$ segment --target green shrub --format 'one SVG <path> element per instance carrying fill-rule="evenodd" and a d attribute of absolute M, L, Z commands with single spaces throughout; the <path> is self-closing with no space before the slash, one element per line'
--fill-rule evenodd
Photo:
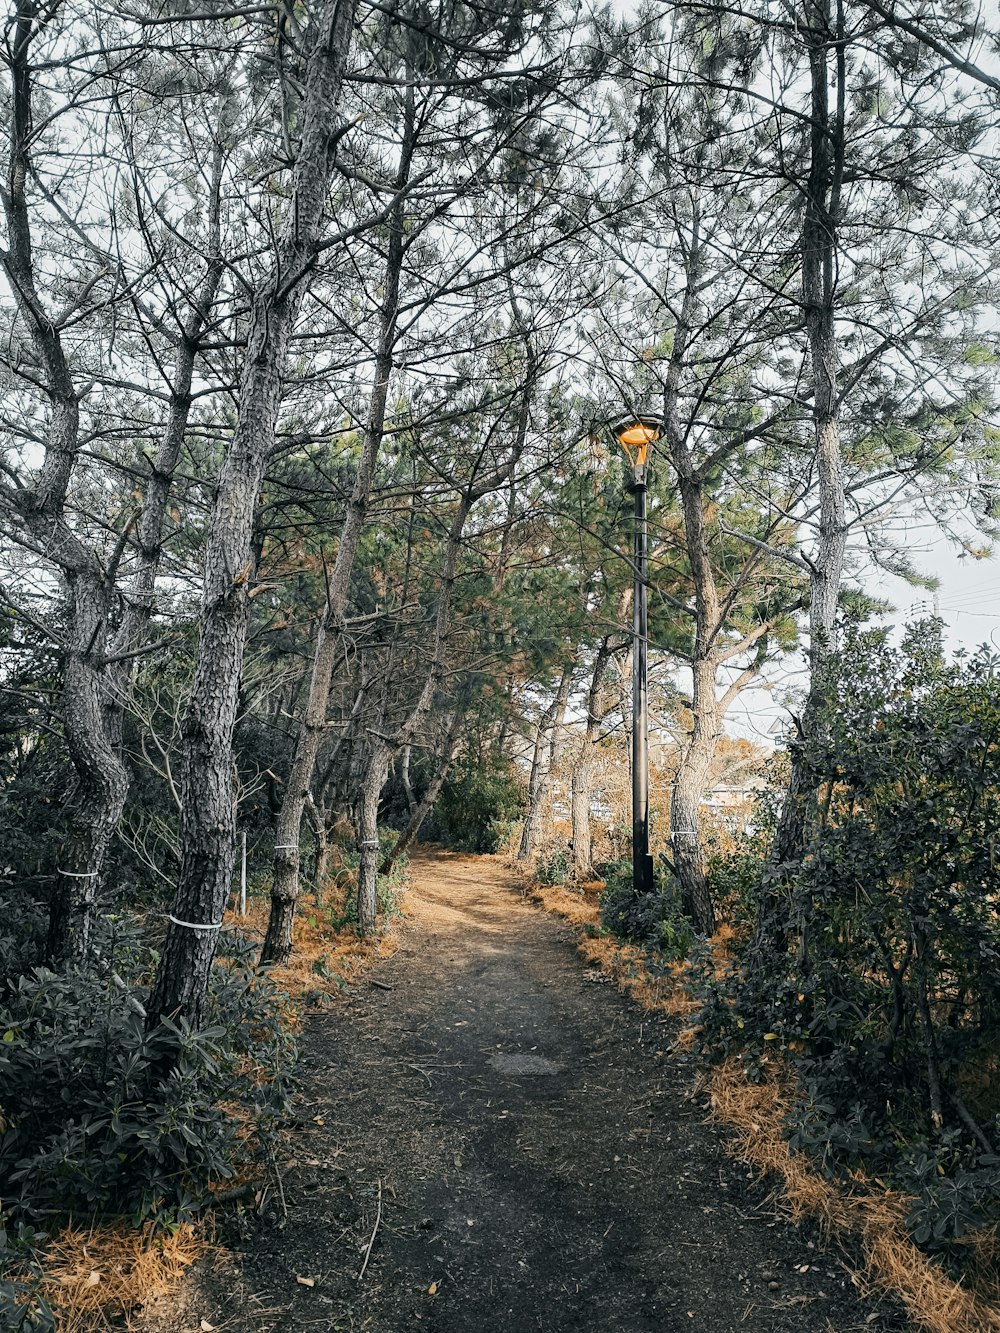
<path fill-rule="evenodd" d="M 39 1244 L 46 1239 L 44 1233 L 37 1233 L 23 1222 L 18 1223 L 13 1233 L 9 1232 L 0 1219 L 0 1329 L 5 1333 L 54 1333 L 56 1325 L 53 1311 L 39 1290 L 43 1274 L 37 1254 Z"/>
<path fill-rule="evenodd" d="M 180 1216 L 198 1206 L 210 1178 L 227 1177 L 240 1157 L 269 1140 L 289 1103 L 295 1049 L 279 1023 L 278 996 L 267 976 L 255 970 L 248 949 L 237 943 L 212 975 L 208 1026 L 196 1032 L 166 1020 L 150 1033 L 144 1031 L 140 980 L 155 960 L 130 937 L 104 956 L 99 967 L 69 969 L 59 975 L 39 966 L 15 980 L 0 1007 L 0 1081 L 3 1115 L 0 1125 L 0 1194 L 15 1220 L 104 1213 L 123 1214 L 138 1220 L 166 1214 Z M 253 1123 L 255 1139 L 242 1140 L 240 1111 Z M 174 1057 L 170 1075 L 159 1077 L 167 1053 Z M 117 969 L 132 962 L 131 980 L 125 983 Z"/>
<path fill-rule="evenodd" d="M 514 822 L 523 816 L 526 805 L 524 782 L 509 761 L 502 760 L 486 766 L 478 766 L 468 763 L 454 770 L 443 786 L 435 805 L 433 828 L 438 839 L 446 845 L 470 852 L 494 853 L 507 838 Z"/>
<path fill-rule="evenodd" d="M 570 855 L 566 848 L 558 848 L 539 858 L 536 864 L 535 873 L 539 883 L 547 885 L 563 885 L 567 883 L 571 875 Z"/>
<path fill-rule="evenodd" d="M 664 867 L 657 867 L 654 893 L 636 895 L 633 886 L 633 871 L 631 860 L 608 863 L 605 869 L 605 886 L 601 896 L 601 920 L 604 928 L 623 939 L 648 947 L 666 961 L 686 957 L 694 941 L 694 935 L 689 921 L 682 911 L 679 885 L 675 877 Z"/>
<path fill-rule="evenodd" d="M 973 1226 L 1000 1221 L 1000 1093 L 989 1075 L 1000 1060 L 1000 894 L 996 865 L 1000 817 L 1000 660 L 985 648 L 971 658 L 944 662 L 936 621 L 912 628 L 898 649 L 881 634 L 853 632 L 822 680 L 826 702 L 808 729 L 802 752 L 808 835 L 802 859 L 769 872 L 764 928 L 740 950 L 730 976 L 718 985 L 706 972 L 702 1029 L 706 1051 L 714 1057 L 737 1051 L 752 1070 L 766 1051 L 779 1051 L 797 1068 L 801 1096 L 789 1127 L 791 1143 L 832 1172 L 862 1167 L 917 1197 L 910 1225 L 919 1243 L 945 1248 Z"/>

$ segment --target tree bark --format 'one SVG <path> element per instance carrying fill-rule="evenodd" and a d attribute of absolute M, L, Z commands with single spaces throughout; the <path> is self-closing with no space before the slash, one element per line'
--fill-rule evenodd
<path fill-rule="evenodd" d="M 371 745 L 362 783 L 358 807 L 357 842 L 359 861 L 357 896 L 358 934 L 363 937 L 373 934 L 377 927 L 377 884 L 380 860 L 378 830 L 378 814 L 381 795 L 387 779 L 393 749 L 383 741 L 376 738 Z"/>
<path fill-rule="evenodd" d="M 802 301 L 810 353 L 816 467 L 820 514 L 818 543 L 810 568 L 809 647 L 810 684 L 800 728 L 804 739 L 814 729 L 822 701 L 820 696 L 823 663 L 836 646 L 836 616 L 846 548 L 846 504 L 839 420 L 838 353 L 835 334 L 837 250 L 845 143 L 844 103 L 845 61 L 842 33 L 835 31 L 829 0 L 803 0 L 804 31 L 808 46 L 811 87 L 811 145 L 802 235 Z M 805 848 L 815 795 L 803 770 L 800 744 L 793 744 L 790 783 L 776 830 L 771 859 L 773 868 L 797 861 Z M 831 110 L 829 61 L 833 51 L 836 64 L 837 105 Z"/>
<path fill-rule="evenodd" d="M 529 801 L 516 860 L 523 861 L 529 859 L 535 847 L 540 829 L 542 812 L 557 743 L 556 737 L 565 715 L 575 662 L 572 660 L 563 667 L 556 693 L 543 714 L 537 730 L 529 779 Z"/>
<path fill-rule="evenodd" d="M 232 782 L 232 741 L 249 616 L 249 593 L 255 569 L 254 520 L 265 468 L 272 451 L 291 332 L 304 295 L 305 278 L 316 259 L 338 138 L 337 113 L 357 0 L 326 0 L 318 14 L 307 63 L 301 141 L 294 173 L 291 207 L 271 270 L 254 291 L 240 390 L 236 431 L 222 467 L 206 555 L 201 637 L 190 705 L 184 725 L 181 868 L 174 908 L 148 1007 L 148 1025 L 152 1029 L 163 1015 L 178 1016 L 196 1027 L 202 1023 L 209 975 L 231 882 L 235 812 Z"/>
<path fill-rule="evenodd" d="M 690 663 L 692 672 L 691 733 L 682 751 L 671 799 L 671 848 L 685 911 L 701 934 L 714 933 L 714 913 L 700 842 L 700 804 L 720 725 L 716 687 L 718 666 L 717 645 L 724 620 L 714 573 L 705 514 L 704 477 L 695 464 L 676 416 L 682 364 L 689 346 L 695 298 L 702 276 L 699 202 L 695 195 L 686 258 L 686 284 L 668 371 L 665 398 L 666 440 L 676 478 L 683 519 L 685 544 L 694 589 L 695 629 Z"/>
<path fill-rule="evenodd" d="M 418 804 L 411 785 L 410 774 L 411 746 L 405 745 L 400 754 L 400 780 L 404 790 L 409 816 L 411 820 L 415 817 L 418 809 Z"/>
<path fill-rule="evenodd" d="M 50 906 L 47 955 L 51 961 L 86 957 L 90 946 L 92 917 L 110 844 L 120 820 L 127 791 L 127 775 L 105 729 L 107 635 L 117 553 L 105 568 L 97 553 L 86 545 L 64 514 L 70 481 L 80 446 L 79 400 L 58 322 L 47 312 L 38 293 L 26 185 L 31 169 L 29 148 L 33 122 L 32 41 L 55 14 L 40 15 L 31 0 L 19 0 L 8 40 L 8 65 L 11 71 L 10 144 L 7 178 L 0 192 L 8 233 L 8 250 L 0 253 L 2 267 L 38 358 L 48 410 L 44 456 L 34 484 L 19 489 L 3 485 L 0 494 L 17 521 L 62 574 L 69 601 L 68 631 L 64 645 L 63 722 L 66 744 L 77 777 L 69 845 L 63 848 Z"/>
<path fill-rule="evenodd" d="M 299 844 L 302 816 L 326 723 L 327 706 L 348 598 L 353 567 L 367 513 L 376 464 L 384 432 L 389 381 L 393 367 L 400 294 L 400 279 L 405 252 L 404 209 L 401 198 L 392 212 L 373 384 L 357 471 L 328 588 L 327 607 L 319 625 L 306 704 L 277 826 L 268 928 L 261 953 L 261 962 L 285 963 L 291 951 L 293 926 L 299 886 Z M 412 92 L 408 98 L 401 153 L 394 186 L 398 193 L 406 187 L 416 142 Z"/>
<path fill-rule="evenodd" d="M 595 878 L 592 856 L 590 813 L 595 749 L 604 715 L 602 702 L 604 679 L 612 656 L 610 638 L 606 636 L 601 642 L 595 657 L 587 703 L 587 720 L 581 748 L 572 774 L 571 787 L 571 815 L 574 879 L 580 883 Z"/>

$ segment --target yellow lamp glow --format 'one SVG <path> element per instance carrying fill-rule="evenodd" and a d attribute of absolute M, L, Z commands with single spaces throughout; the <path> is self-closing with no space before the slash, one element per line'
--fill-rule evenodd
<path fill-rule="evenodd" d="M 644 417 L 628 417 L 613 428 L 613 432 L 624 450 L 633 468 L 644 468 L 647 462 L 651 444 L 657 441 L 661 436 L 660 423 L 656 418 Z"/>

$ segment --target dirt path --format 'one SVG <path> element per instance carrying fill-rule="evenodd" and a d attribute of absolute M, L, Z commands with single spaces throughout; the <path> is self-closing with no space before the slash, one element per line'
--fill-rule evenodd
<path fill-rule="evenodd" d="M 399 951 L 345 1001 L 311 1022 L 304 1043 L 307 1062 L 294 1163 L 284 1174 L 289 1217 L 284 1230 L 266 1224 L 191 1278 L 180 1310 L 162 1311 L 160 1327 L 197 1331 L 201 1321 L 229 1330 L 365 1330 L 382 1333 L 424 1328 L 440 1333 L 520 1333 L 592 1330 L 604 1333 L 724 1333 L 741 1328 L 771 1333 L 848 1333 L 887 1326 L 857 1299 L 843 1267 L 775 1217 L 743 1168 L 727 1159 L 690 1088 L 691 1073 L 669 1057 L 670 1031 L 591 978 L 565 926 L 523 900 L 508 872 L 490 858 L 418 856 Z M 357 1279 L 374 1232 L 365 1276 Z"/>

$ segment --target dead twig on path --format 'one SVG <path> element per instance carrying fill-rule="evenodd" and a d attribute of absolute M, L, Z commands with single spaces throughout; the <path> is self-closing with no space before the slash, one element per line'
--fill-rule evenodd
<path fill-rule="evenodd" d="M 357 1279 L 360 1282 L 363 1278 L 368 1265 L 369 1260 L 373 1245 L 380 1225 L 382 1213 L 382 1184 L 381 1179 L 378 1179 L 378 1188 L 377 1213 L 373 1230 L 366 1249 L 362 1266 Z"/>

